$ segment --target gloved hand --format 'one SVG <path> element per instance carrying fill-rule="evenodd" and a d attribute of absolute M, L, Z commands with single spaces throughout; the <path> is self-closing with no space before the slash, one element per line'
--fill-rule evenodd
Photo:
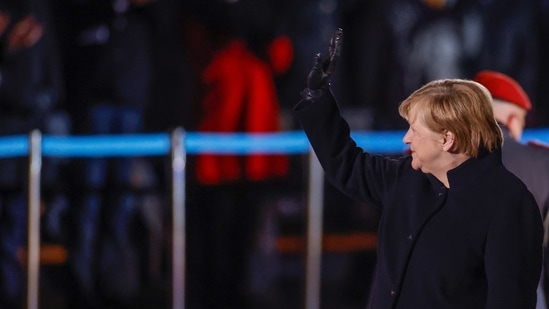
<path fill-rule="evenodd" d="M 335 32 L 330 41 L 329 48 L 329 54 L 327 58 L 323 60 L 320 53 L 316 54 L 313 67 L 308 76 L 307 83 L 307 88 L 303 90 L 301 94 L 304 99 L 309 100 L 313 100 L 321 96 L 324 92 L 328 90 L 330 86 L 330 79 L 335 69 L 337 61 L 340 55 L 343 33 L 341 28 Z"/>

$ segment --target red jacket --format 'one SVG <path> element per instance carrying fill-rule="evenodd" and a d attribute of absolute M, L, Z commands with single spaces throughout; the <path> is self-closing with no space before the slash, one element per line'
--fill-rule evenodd
<path fill-rule="evenodd" d="M 204 116 L 199 125 L 199 131 L 209 132 L 232 133 L 236 132 L 263 133 L 280 131 L 280 115 L 276 91 L 273 78 L 273 73 L 268 63 L 263 61 L 247 50 L 243 42 L 234 40 L 216 54 L 208 67 L 204 70 L 203 81 L 208 87 L 208 92 L 203 101 Z M 243 157 L 232 155 L 200 154 L 197 158 L 197 176 L 199 181 L 204 184 L 215 184 L 242 179 L 257 181 L 264 180 L 272 176 L 285 176 L 288 171 L 288 156 L 278 155 L 254 154 Z"/>

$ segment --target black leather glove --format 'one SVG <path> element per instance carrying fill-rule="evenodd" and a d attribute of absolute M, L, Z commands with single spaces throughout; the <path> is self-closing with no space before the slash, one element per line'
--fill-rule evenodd
<path fill-rule="evenodd" d="M 336 64 L 339 57 L 340 56 L 343 33 L 341 28 L 335 32 L 330 41 L 329 48 L 329 54 L 327 58 L 323 60 L 320 53 L 316 54 L 313 67 L 308 76 L 307 83 L 307 88 L 301 92 L 302 99 L 311 100 L 319 98 L 323 93 L 329 90 L 331 76 L 335 70 Z"/>

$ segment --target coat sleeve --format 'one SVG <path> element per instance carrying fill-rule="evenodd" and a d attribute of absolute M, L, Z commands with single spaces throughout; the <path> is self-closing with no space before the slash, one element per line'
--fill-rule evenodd
<path fill-rule="evenodd" d="M 317 157 L 323 168 L 327 178 L 333 185 L 345 194 L 358 201 L 374 205 L 381 206 L 389 191 L 394 185 L 398 176 L 399 161 L 378 155 L 373 155 L 360 148 L 350 136 L 350 129 L 347 122 L 341 117 L 339 109 L 332 94 L 327 93 L 314 102 L 303 100 L 298 103 L 294 109 L 295 113 L 307 136 Z"/>

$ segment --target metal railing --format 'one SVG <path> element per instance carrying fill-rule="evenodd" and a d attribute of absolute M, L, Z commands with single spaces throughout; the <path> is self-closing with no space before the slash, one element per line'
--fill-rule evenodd
<path fill-rule="evenodd" d="M 27 285 L 26 303 L 28 309 L 37 309 L 39 305 L 40 213 L 40 179 L 43 157 L 65 157 L 69 158 L 92 157 L 171 156 L 172 181 L 171 194 L 172 236 L 172 289 L 171 300 L 172 308 L 185 308 L 185 244 L 186 240 L 185 227 L 185 178 L 186 156 L 190 154 L 208 153 L 245 155 L 253 153 L 276 154 L 309 154 L 309 162 L 306 242 L 305 309 L 320 309 L 320 273 L 322 246 L 323 180 L 323 172 L 303 132 L 288 132 L 268 134 L 228 134 L 185 132 L 180 127 L 170 133 L 119 135 L 61 136 L 43 136 L 37 129 L 26 135 L 0 137 L 0 158 L 21 157 L 29 157 L 28 214 Z M 402 153 L 407 147 L 401 142 L 405 132 L 398 131 L 388 132 L 354 132 L 353 137 L 359 146 L 372 153 L 393 154 Z M 523 141 L 533 140 L 549 144 L 549 128 L 526 130 L 523 135 Z"/>

